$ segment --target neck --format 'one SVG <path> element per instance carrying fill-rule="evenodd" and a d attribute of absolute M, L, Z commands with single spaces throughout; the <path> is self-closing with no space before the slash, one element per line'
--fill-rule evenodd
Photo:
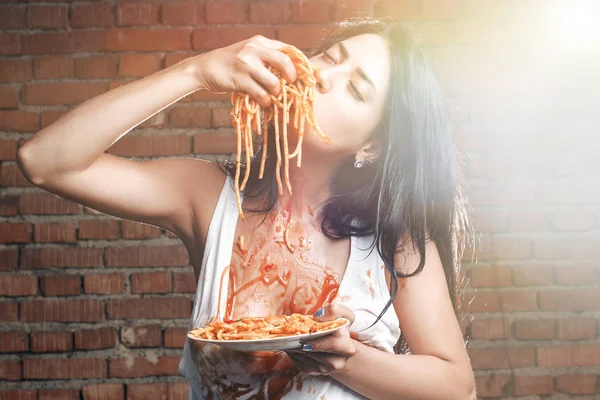
<path fill-rule="evenodd" d="M 289 173 L 292 190 L 292 194 L 287 190 L 283 176 L 284 192 L 277 202 L 277 206 L 289 211 L 293 217 L 301 219 L 308 216 L 312 219 L 312 214 L 317 217 L 321 203 L 331 196 L 331 185 L 333 177 L 334 166 L 311 159 L 304 159 L 301 168 L 296 167 L 296 158 L 290 161 Z"/>

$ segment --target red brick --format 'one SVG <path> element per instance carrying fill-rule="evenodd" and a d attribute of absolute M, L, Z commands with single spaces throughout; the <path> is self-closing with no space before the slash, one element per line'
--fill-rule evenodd
<path fill-rule="evenodd" d="M 68 32 L 34 33 L 23 37 L 23 52 L 26 54 L 57 54 L 101 51 L 106 50 L 106 33 L 103 31 L 72 31 Z"/>
<path fill-rule="evenodd" d="M 116 5 L 116 24 L 121 26 L 142 25 L 154 25 L 158 23 L 159 11 L 159 5 L 152 3 L 137 3 L 129 2 Z"/>
<path fill-rule="evenodd" d="M 190 100 L 196 102 L 200 101 L 201 102 L 230 102 L 230 93 L 213 93 L 207 90 L 200 90 L 191 94 L 189 97 Z"/>
<path fill-rule="evenodd" d="M 126 220 L 121 221 L 123 238 L 128 239 L 142 239 L 155 238 L 160 237 L 161 233 L 161 229 L 151 225 Z"/>
<path fill-rule="evenodd" d="M 247 21 L 247 15 L 246 4 L 245 2 L 231 1 L 214 1 L 206 3 L 206 22 L 209 24 L 241 24 Z"/>
<path fill-rule="evenodd" d="M 154 272 L 152 273 L 148 273 L 132 274 L 131 279 L 131 293 L 166 293 L 171 292 L 172 288 L 171 272 Z"/>
<path fill-rule="evenodd" d="M 576 211 L 565 211 L 556 213 L 553 218 L 553 225 L 555 230 L 560 231 L 586 231 L 593 227 L 593 216 L 588 212 L 578 210 Z"/>
<path fill-rule="evenodd" d="M 0 109 L 17 109 L 19 105 L 19 93 L 17 89 L 10 87 L 0 87 Z"/>
<path fill-rule="evenodd" d="M 64 359 L 23 359 L 23 377 L 26 379 L 92 379 L 97 378 L 99 379 L 107 377 L 106 360 L 99 358 L 94 358 L 82 359 L 78 358 Z"/>
<path fill-rule="evenodd" d="M 17 140 L 0 140 L 0 161 L 13 161 L 16 159 L 17 149 Z"/>
<path fill-rule="evenodd" d="M 27 14 L 27 23 L 30 28 L 53 29 L 60 28 L 64 28 L 67 26 L 68 14 L 68 10 L 67 6 L 32 5 L 28 7 Z"/>
<path fill-rule="evenodd" d="M 146 246 L 134 247 L 106 248 L 106 258 L 107 266 L 114 267 L 142 267 L 165 266 L 186 266 L 189 262 L 188 254 L 184 246 L 175 245 L 173 246 Z"/>
<path fill-rule="evenodd" d="M 21 380 L 22 376 L 21 369 L 22 371 L 21 360 L 0 360 L 0 380 L 17 381 Z"/>
<path fill-rule="evenodd" d="M 7 322 L 14 322 L 18 321 L 19 317 L 18 308 L 18 303 L 14 302 L 0 302 L 0 321 Z"/>
<path fill-rule="evenodd" d="M 547 375 L 545 376 L 515 376 L 514 381 L 515 385 L 514 390 L 516 395 L 520 396 L 533 395 L 549 395 L 554 393 L 553 380 L 552 376 Z"/>
<path fill-rule="evenodd" d="M 32 236 L 32 226 L 28 223 L 17 222 L 13 223 L 0 223 L 0 243 L 26 243 L 31 242 Z"/>
<path fill-rule="evenodd" d="M 467 301 L 465 308 L 467 312 L 491 312 L 514 311 L 533 311 L 537 310 L 536 292 L 527 290 L 529 291 L 513 291 L 491 292 L 469 292 L 464 294 Z"/>
<path fill-rule="evenodd" d="M 163 136 L 130 136 L 124 137 L 114 144 L 107 152 L 119 156 L 135 156 L 139 157 L 158 156 L 187 155 L 191 153 L 191 137 L 184 135 L 167 135 Z"/>
<path fill-rule="evenodd" d="M 110 319 L 164 319 L 189 318 L 191 310 L 190 302 L 187 298 L 175 297 L 169 298 L 153 298 L 131 299 L 119 299 L 109 300 L 107 304 L 107 314 Z"/>
<path fill-rule="evenodd" d="M 135 29 L 112 29 L 107 32 L 107 49 L 110 51 L 167 51 L 186 50 L 190 49 L 190 43 L 189 32 L 184 29 L 163 29 L 157 30 Z"/>
<path fill-rule="evenodd" d="M 39 121 L 39 117 L 37 113 L 25 111 L 0 111 L 0 130 L 22 132 L 33 132 L 39 129 L 40 125 Z"/>
<path fill-rule="evenodd" d="M 111 383 L 113 384 L 103 384 L 87 385 L 83 387 L 82 391 L 83 399 L 86 400 L 124 400 L 125 396 L 125 390 L 123 384 Z"/>
<path fill-rule="evenodd" d="M 119 294 L 125 292 L 125 276 L 120 273 L 115 273 L 113 274 L 90 274 L 84 276 L 84 292 L 87 294 Z"/>
<path fill-rule="evenodd" d="M 160 70 L 161 64 L 160 56 L 155 54 L 121 54 L 119 57 L 119 66 L 118 75 L 124 77 L 143 77 L 154 73 Z"/>
<path fill-rule="evenodd" d="M 553 339 L 555 336 L 555 320 L 531 319 L 520 319 L 515 321 L 515 338 L 522 340 L 536 340 Z"/>
<path fill-rule="evenodd" d="M 83 330 L 75 332 L 74 336 L 75 340 L 75 349 L 81 349 L 92 350 L 110 348 L 114 348 L 116 344 L 116 331 L 112 328 L 100 328 L 98 329 Z"/>
<path fill-rule="evenodd" d="M 127 384 L 127 400 L 145 400 L 150 398 L 158 400 L 167 400 L 167 383 L 141 383 L 137 384 Z"/>
<path fill-rule="evenodd" d="M 291 4 L 288 2 L 256 1 L 255 1 L 250 3 L 250 23 L 255 24 L 280 24 L 289 23 L 291 16 Z"/>
<path fill-rule="evenodd" d="M 556 320 L 557 324 L 557 338 L 563 340 L 577 340 L 596 339 L 597 335 L 597 320 L 592 318 L 574 317 L 572 318 L 561 318 Z"/>
<path fill-rule="evenodd" d="M 107 84 L 102 82 L 64 82 L 62 83 L 40 83 L 28 84 L 24 86 L 23 104 L 32 105 L 72 105 L 80 103 L 88 99 L 99 95 L 107 91 Z"/>
<path fill-rule="evenodd" d="M 83 206 L 49 193 L 25 193 L 20 195 L 18 203 L 19 211 L 22 214 L 81 214 Z"/>
<path fill-rule="evenodd" d="M 26 179 L 23 175 L 19 168 L 16 164 L 11 164 L 3 163 L 0 168 L 0 185 L 6 187 L 10 186 L 21 187 L 31 187 L 32 185 Z"/>
<path fill-rule="evenodd" d="M 312 49 L 322 42 L 323 39 L 327 36 L 331 29 L 330 28 L 315 26 L 282 26 L 277 28 L 276 39 L 295 46 L 301 49 Z"/>
<path fill-rule="evenodd" d="M 74 243 L 77 241 L 76 236 L 76 228 L 74 223 L 47 222 L 43 223 L 39 223 L 34 225 L 34 240 L 39 243 L 57 242 L 62 243 Z"/>
<path fill-rule="evenodd" d="M 17 269 L 18 261 L 18 250 L 16 249 L 7 248 L 0 250 L 0 271 L 14 270 Z"/>
<path fill-rule="evenodd" d="M 598 375 L 572 375 L 564 375 L 556 377 L 556 391 L 560 393 L 577 394 L 593 394 L 598 392 L 596 392 L 598 381 Z"/>
<path fill-rule="evenodd" d="M 488 239 L 490 240 L 482 243 L 482 248 L 477 254 L 477 258 L 482 261 L 485 260 L 519 260 L 530 259 L 532 254 L 532 249 L 530 237 L 506 235 L 493 235 Z"/>
<path fill-rule="evenodd" d="M 8 5 L 6 6 L 0 6 L 0 29 L 4 30 L 11 29 L 21 29 L 25 28 L 25 15 L 26 7 L 18 7 L 14 5 Z"/>
<path fill-rule="evenodd" d="M 117 221 L 103 220 L 87 220 L 79 222 L 78 235 L 79 239 L 94 239 L 111 240 L 118 239 L 119 235 L 119 224 Z"/>
<path fill-rule="evenodd" d="M 173 53 L 165 54 L 164 59 L 164 67 L 166 68 L 176 64 L 182 60 L 198 55 L 195 53 L 190 53 L 186 52 L 184 53 Z M 189 102 L 192 96 L 190 95 L 179 101 Z M 201 90 L 193 93 L 206 92 L 211 93 L 207 90 Z"/>
<path fill-rule="evenodd" d="M 556 283 L 564 285 L 586 285 L 598 281 L 598 268 L 591 265 L 575 265 L 571 266 L 555 266 L 555 275 Z"/>
<path fill-rule="evenodd" d="M 169 348 L 183 348 L 187 335 L 188 329 L 184 328 L 166 328 L 164 335 L 164 347 Z"/>
<path fill-rule="evenodd" d="M 493 186 L 488 184 L 471 184 L 469 191 L 469 201 L 474 206 L 523 206 L 533 204 L 535 197 L 534 189 L 532 185 L 516 184 L 494 184 Z"/>
<path fill-rule="evenodd" d="M 0 81 L 7 82 L 25 82 L 31 79 L 32 73 L 31 62 L 27 60 L 4 59 L 0 61 Z"/>
<path fill-rule="evenodd" d="M 166 123 L 166 111 L 161 111 L 145 121 L 139 125 L 139 128 L 161 128 L 165 127 Z"/>
<path fill-rule="evenodd" d="M 17 214 L 18 196 L 14 195 L 2 196 L 0 194 L 0 216 L 16 216 Z M 0 147 L 0 156 L 2 151 Z"/>
<path fill-rule="evenodd" d="M 227 107 L 218 107 L 212 108 L 212 127 L 233 127 L 231 112 L 231 107 L 229 106 Z"/>
<path fill-rule="evenodd" d="M 513 281 L 516 286 L 528 286 L 547 285 L 551 285 L 553 281 L 553 269 L 551 266 L 543 265 L 531 265 L 529 266 L 519 266 L 513 267 L 512 272 Z"/>
<path fill-rule="evenodd" d="M 509 348 L 505 347 L 471 348 L 470 347 L 469 352 L 473 369 L 508 369 L 535 366 L 535 349 L 532 347 L 513 347 Z"/>
<path fill-rule="evenodd" d="M 21 54 L 22 50 L 21 41 L 21 35 L 18 33 L 0 33 L 0 55 L 12 55 Z"/>
<path fill-rule="evenodd" d="M 575 346 L 565 346 L 543 347 L 538 347 L 537 352 L 537 366 L 544 368 L 577 367 L 594 366 L 600 366 L 600 346 L 596 345 L 579 345 Z"/>
<path fill-rule="evenodd" d="M 41 288 L 44 295 L 48 297 L 59 296 L 68 296 L 81 294 L 81 277 L 77 275 L 61 275 L 59 276 L 43 276 L 41 279 Z"/>
<path fill-rule="evenodd" d="M 20 269 L 34 269 L 55 268 L 59 267 L 70 268 L 83 267 L 81 268 L 98 267 L 103 267 L 102 256 L 103 249 L 99 248 L 67 248 L 50 247 L 46 248 L 26 248 L 22 250 Z"/>
<path fill-rule="evenodd" d="M 0 275 L 0 296 L 29 296 L 36 295 L 38 291 L 38 281 L 36 276 L 24 275 Z"/>
<path fill-rule="evenodd" d="M 77 78 L 86 79 L 111 78 L 116 77 L 117 66 L 116 65 L 116 59 L 112 56 L 109 55 L 105 56 L 93 56 L 85 58 L 79 58 L 75 60 L 75 75 Z"/>
<path fill-rule="evenodd" d="M 56 121 L 68 111 L 62 110 L 48 110 L 50 111 L 46 111 L 42 112 L 41 117 L 41 128 L 44 128 L 48 126 Z"/>
<path fill-rule="evenodd" d="M 292 9 L 292 22 L 302 24 L 324 24 L 331 21 L 330 5 L 328 3 L 321 0 L 296 0 L 291 3 Z"/>
<path fill-rule="evenodd" d="M 177 375 L 178 371 L 178 365 L 181 358 L 180 356 L 160 356 L 156 359 L 150 359 L 138 357 L 134 358 L 132 363 L 131 358 L 117 359 L 113 359 L 109 360 L 109 376 L 115 378 L 128 378 L 154 376 Z"/>
<path fill-rule="evenodd" d="M 464 10 L 460 2 L 448 2 L 444 0 L 423 0 L 423 18 L 427 20 L 437 20 L 460 19 L 464 14 Z"/>
<path fill-rule="evenodd" d="M 14 390 L 0 391 L 0 398 L 3 400 L 37 400 L 37 392 L 34 390 L 24 390 L 18 389 L 20 390 Z"/>
<path fill-rule="evenodd" d="M 275 29 L 268 27 L 263 27 L 245 26 L 243 27 L 204 27 L 195 29 L 192 34 L 193 49 L 198 50 L 210 50 L 230 45 L 237 42 L 248 39 L 256 35 L 261 35 L 270 38 L 275 38 Z"/>
<path fill-rule="evenodd" d="M 38 332 L 32 332 L 31 337 L 31 352 L 62 352 L 71 351 L 73 348 L 73 336 L 71 332 L 57 332 L 42 331 Z"/>
<path fill-rule="evenodd" d="M 403 21 L 419 19 L 421 16 L 421 0 L 407 0 L 399 2 L 396 0 L 379 0 L 375 6 L 375 13 L 379 16 L 391 17 L 397 20 Z"/>
<path fill-rule="evenodd" d="M 550 290 L 540 291 L 539 298 L 540 309 L 546 311 L 600 311 L 600 289 L 594 289 L 582 288 L 576 290 L 572 289 L 558 290 Z"/>
<path fill-rule="evenodd" d="M 143 347 L 160 347 L 162 340 L 162 331 L 160 325 L 148 325 L 144 326 L 121 327 L 121 343 L 125 346 L 130 348 Z"/>
<path fill-rule="evenodd" d="M 211 126 L 211 109 L 207 107 L 176 107 L 171 110 L 169 114 L 170 116 L 170 125 L 174 127 L 184 127 L 203 128 L 207 128 Z"/>
<path fill-rule="evenodd" d="M 470 270 L 470 281 L 472 286 L 480 288 L 502 287 L 511 286 L 510 268 L 505 266 L 483 266 L 481 267 L 477 267 Z"/>
<path fill-rule="evenodd" d="M 45 300 L 32 300 L 21 303 L 21 321 L 28 322 L 97 322 L 105 320 L 104 308 L 104 304 L 99 300 L 61 299 L 59 300 L 51 299 Z"/>
<path fill-rule="evenodd" d="M 194 146 L 193 150 L 194 154 L 230 154 L 235 152 L 236 144 L 236 138 L 234 135 L 208 134 L 198 134 L 194 136 Z"/>
<path fill-rule="evenodd" d="M 333 21 L 340 21 L 346 18 L 361 16 L 369 16 L 373 15 L 374 4 L 377 1 L 371 0 L 338 0 L 333 3 L 334 6 L 333 11 Z"/>
<path fill-rule="evenodd" d="M 495 340 L 496 339 L 507 339 L 510 335 L 510 324 L 508 321 L 500 319 L 482 319 L 474 319 L 470 324 L 470 333 L 469 337 L 473 339 Z"/>
<path fill-rule="evenodd" d="M 21 331 L 6 331 L 4 332 L 0 332 L 0 353 L 9 353 L 24 352 L 29 351 L 29 338 L 27 332 Z"/>
<path fill-rule="evenodd" d="M 171 2 L 162 4 L 162 13 L 161 20 L 164 25 L 178 26 L 187 25 L 195 26 L 204 23 L 204 4 L 191 1 L 184 1 L 180 2 Z"/>
<path fill-rule="evenodd" d="M 38 400 L 80 400 L 80 394 L 79 390 L 73 389 L 38 389 Z"/>
<path fill-rule="evenodd" d="M 189 390 L 189 386 L 187 382 L 175 382 L 173 383 L 169 383 L 168 392 L 168 400 L 185 400 L 188 398 Z"/>
<path fill-rule="evenodd" d="M 75 28 L 98 27 L 104 27 L 112 25 L 113 21 L 111 6 L 106 1 L 94 4 L 73 4 L 71 10 L 71 26 Z"/>
<path fill-rule="evenodd" d="M 506 210 L 499 210 L 495 209 L 487 210 L 476 209 L 471 211 L 469 215 L 472 225 L 477 232 L 487 233 L 502 232 L 506 232 L 508 227 L 507 212 Z"/>
<path fill-rule="evenodd" d="M 175 292 L 194 293 L 196 290 L 196 281 L 195 276 L 193 272 L 173 272 L 173 291 Z"/>

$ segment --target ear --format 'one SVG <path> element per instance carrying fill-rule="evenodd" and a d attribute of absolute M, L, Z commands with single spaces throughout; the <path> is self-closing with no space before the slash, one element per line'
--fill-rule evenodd
<path fill-rule="evenodd" d="M 363 146 L 355 155 L 355 160 L 359 160 L 366 161 L 370 163 L 374 162 L 380 157 L 381 153 L 381 147 L 379 139 L 369 139 Z"/>

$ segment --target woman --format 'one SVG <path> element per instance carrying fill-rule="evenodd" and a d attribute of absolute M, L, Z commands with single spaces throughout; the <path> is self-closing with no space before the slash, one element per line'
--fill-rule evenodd
<path fill-rule="evenodd" d="M 280 195 L 274 177 L 274 149 L 269 147 L 265 177 L 260 181 L 254 171 L 243 194 L 246 221 L 238 217 L 232 180 L 235 164 L 218 165 L 193 159 L 164 159 L 139 163 L 103 153 L 136 125 L 195 90 L 206 89 L 216 92 L 245 92 L 265 107 L 281 92 L 280 80 L 265 67 L 265 63 L 280 71 L 283 78 L 292 83 L 297 76 L 289 57 L 277 50 L 286 44 L 260 36 L 186 60 L 146 78 L 91 99 L 33 137 L 19 151 L 18 163 L 27 178 L 37 186 L 105 213 L 162 227 L 176 233 L 186 246 L 199 283 L 191 326 L 203 326 L 216 317 L 234 319 L 242 317 L 314 312 L 317 319 L 349 318 L 353 325 L 324 338 L 305 343 L 300 350 L 252 354 L 187 343 L 179 370 L 190 380 L 190 398 L 381 399 L 404 398 L 432 399 L 475 398 L 474 379 L 455 313 L 456 278 L 462 217 L 449 124 L 434 76 L 407 34 L 396 24 L 369 19 L 344 22 L 309 60 L 319 69 L 314 111 L 319 125 L 332 142 L 328 145 L 307 129 L 301 169 L 290 165 L 290 182 L 294 192 Z M 394 353 L 394 346 L 400 337 L 400 330 L 411 355 Z M 282 245 L 283 230 L 289 230 L 294 249 Z M 291 124 L 289 136 L 293 148 L 295 135 Z M 258 171 L 259 156 L 250 164 Z"/>

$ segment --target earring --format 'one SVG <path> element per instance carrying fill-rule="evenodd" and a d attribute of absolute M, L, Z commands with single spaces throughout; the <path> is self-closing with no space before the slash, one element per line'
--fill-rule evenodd
<path fill-rule="evenodd" d="M 354 164 L 354 168 L 359 169 L 368 164 L 368 161 L 366 160 L 356 160 Z"/>

